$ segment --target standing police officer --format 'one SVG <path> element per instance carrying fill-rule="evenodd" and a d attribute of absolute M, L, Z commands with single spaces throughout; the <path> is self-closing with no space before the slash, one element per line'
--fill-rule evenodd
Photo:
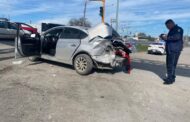
<path fill-rule="evenodd" d="M 166 58 L 167 74 L 167 78 L 163 80 L 165 81 L 164 84 L 166 85 L 173 84 L 175 82 L 175 78 L 176 78 L 175 72 L 179 57 L 180 57 L 181 52 L 183 48 L 183 29 L 177 25 L 175 23 L 173 20 L 169 19 L 170 20 L 167 20 L 165 24 L 166 24 L 166 26 L 169 30 L 169 31 L 168 35 L 161 34 L 160 38 L 166 41 L 166 52 L 167 56 Z"/>

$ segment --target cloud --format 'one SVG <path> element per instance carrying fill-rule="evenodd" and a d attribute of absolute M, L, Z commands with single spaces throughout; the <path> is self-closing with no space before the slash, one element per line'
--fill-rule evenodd
<path fill-rule="evenodd" d="M 44 23 L 52 23 L 63 24 L 68 23 L 69 19 L 61 16 L 59 17 L 52 18 L 50 19 L 46 19 L 40 20 L 37 22 L 35 22 L 39 24 Z"/>
<path fill-rule="evenodd" d="M 46 11 L 48 7 L 46 6 L 40 6 L 42 5 L 38 6 L 28 7 L 28 5 L 23 3 L 27 2 L 25 1 L 27 0 L 22 0 L 22 2 L 19 0 L 1 0 L 0 3 L 0 9 L 1 13 L 0 14 L 5 15 L 13 16 L 17 16 L 25 14 L 29 14 L 39 12 Z M 26 6 L 25 8 L 23 7 Z M 30 0 L 32 1 L 34 0 Z"/>
<path fill-rule="evenodd" d="M 121 25 L 129 26 L 134 29 L 143 27 L 149 27 L 155 25 L 159 25 L 163 24 L 166 19 L 171 18 L 176 20 L 182 24 L 185 23 L 190 23 L 189 18 L 190 20 L 190 0 L 156 0 L 120 0 L 120 7 L 119 18 Z M 0 16 L 5 15 L 10 15 L 14 20 L 19 21 L 25 21 L 26 18 L 33 21 L 34 23 L 47 22 L 53 22 L 57 23 L 66 24 L 70 18 L 79 18 L 83 16 L 84 6 L 84 0 L 0 0 Z M 88 20 L 90 20 L 93 25 L 95 25 L 101 22 L 101 18 L 99 15 L 99 7 L 103 4 L 100 2 L 88 2 L 87 11 L 87 16 Z M 106 21 L 110 23 L 110 19 L 116 17 L 116 0 L 106 0 Z"/>
<path fill-rule="evenodd" d="M 144 27 L 156 25 L 156 24 L 160 25 L 161 23 L 163 24 L 165 20 L 170 19 L 168 18 L 174 19 L 181 22 L 181 20 L 189 20 L 190 18 L 190 12 L 189 14 L 190 8 L 190 0 L 175 0 L 175 2 L 172 0 L 161 0 L 157 1 L 153 0 L 120 0 L 120 10 L 119 19 L 122 26 L 123 22 L 126 27 L 126 23 L 130 23 L 130 25 L 127 25 L 131 27 L 131 28 L 134 27 L 134 28 L 144 26 Z M 116 14 L 115 16 L 116 9 L 110 8 L 108 6 L 107 11 L 107 18 L 106 16 L 108 23 L 110 20 L 110 18 L 115 18 Z M 109 1 L 113 4 L 116 4 L 115 0 L 113 0 Z"/>

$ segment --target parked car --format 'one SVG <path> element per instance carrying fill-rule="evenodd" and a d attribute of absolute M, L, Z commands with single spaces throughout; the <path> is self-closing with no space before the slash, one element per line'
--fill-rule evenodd
<path fill-rule="evenodd" d="M 64 26 L 64 25 L 52 23 L 42 23 L 41 26 L 41 32 L 44 32 L 54 27 L 60 26 Z"/>
<path fill-rule="evenodd" d="M 17 28 L 15 24 L 10 22 L 7 20 L 0 20 L 0 38 L 3 39 L 14 39 L 16 36 Z"/>
<path fill-rule="evenodd" d="M 160 54 L 164 55 L 166 53 L 165 48 L 165 42 L 159 42 L 157 43 L 153 43 L 148 46 L 148 54 Z"/>
<path fill-rule="evenodd" d="M 32 26 L 25 23 L 16 22 L 16 24 L 20 24 L 20 29 L 24 31 L 25 33 L 34 34 L 38 34 L 38 32 L 37 28 L 32 27 Z"/>
<path fill-rule="evenodd" d="M 7 20 L 1 20 L 0 18 L 0 39 L 15 39 L 17 32 L 18 25 L 17 27 L 17 25 L 18 23 L 16 23 L 10 22 Z M 21 25 L 20 27 L 20 31 L 21 29 L 20 34 L 22 35 L 27 33 L 28 34 L 37 34 L 37 29 L 32 27 L 33 26 L 28 25 L 24 23 L 19 23 Z"/>
<path fill-rule="evenodd" d="M 40 58 L 61 62 L 67 64 L 73 65 L 78 74 L 85 75 L 90 74 L 94 67 L 95 68 L 102 68 L 100 69 L 109 68 L 122 67 L 123 63 L 126 59 L 124 57 L 115 55 L 116 49 L 110 40 L 105 38 L 113 36 L 113 30 L 111 26 L 107 24 L 101 24 L 91 29 L 84 29 L 83 27 L 69 26 L 63 26 L 55 27 L 43 33 L 41 37 L 32 35 L 31 37 L 25 36 L 18 37 L 18 42 L 17 49 L 19 54 L 26 57 L 33 56 L 33 59 Z"/>

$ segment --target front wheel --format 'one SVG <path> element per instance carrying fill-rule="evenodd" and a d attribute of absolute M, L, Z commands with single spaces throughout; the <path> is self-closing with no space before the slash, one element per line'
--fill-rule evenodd
<path fill-rule="evenodd" d="M 93 68 L 93 62 L 91 58 L 89 58 L 91 57 L 85 54 L 81 54 L 77 56 L 74 60 L 74 67 L 77 73 L 79 73 L 81 75 L 87 75 L 91 73 Z"/>
<path fill-rule="evenodd" d="M 28 58 L 31 62 L 35 62 L 40 60 L 40 57 L 38 56 L 32 56 Z"/>

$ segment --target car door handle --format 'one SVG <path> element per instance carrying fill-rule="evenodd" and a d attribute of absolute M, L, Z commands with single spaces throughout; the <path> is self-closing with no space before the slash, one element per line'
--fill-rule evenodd
<path fill-rule="evenodd" d="M 76 45 L 75 44 L 71 44 L 71 47 L 76 47 Z"/>

